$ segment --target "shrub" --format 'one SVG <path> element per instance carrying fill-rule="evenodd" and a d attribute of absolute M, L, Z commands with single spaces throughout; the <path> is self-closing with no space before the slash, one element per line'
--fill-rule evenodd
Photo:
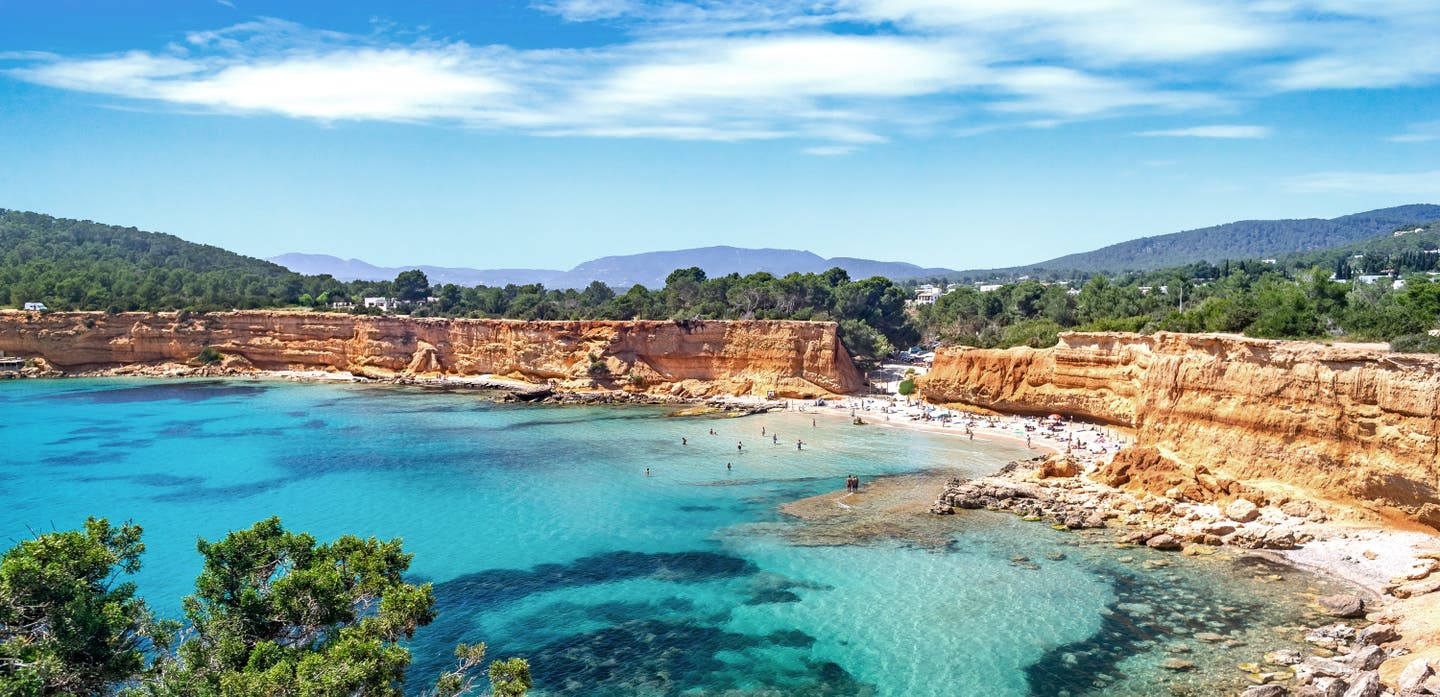
<path fill-rule="evenodd" d="M 1440 353 L 1440 337 L 1432 336 L 1428 334 L 1411 334 L 1394 337 L 1390 342 L 1390 349 L 1395 352 L 1412 353 Z"/>
<path fill-rule="evenodd" d="M 222 354 L 212 347 L 206 345 L 196 357 L 195 362 L 205 365 L 212 365 L 220 362 L 223 358 Z"/>
<path fill-rule="evenodd" d="M 900 395 L 904 396 L 908 396 L 912 394 L 916 391 L 916 386 L 914 380 L 911 378 L 907 378 L 898 384 L 897 390 Z"/>

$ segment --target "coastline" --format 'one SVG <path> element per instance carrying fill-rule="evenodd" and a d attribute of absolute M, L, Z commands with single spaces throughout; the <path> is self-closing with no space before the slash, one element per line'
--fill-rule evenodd
<path fill-rule="evenodd" d="M 1385 644 L 1396 654 L 1377 668 L 1387 682 L 1393 682 L 1404 665 L 1414 660 L 1440 659 L 1440 593 L 1421 592 L 1405 599 L 1392 594 L 1405 583 L 1425 583 L 1440 567 L 1440 538 L 1402 526 L 1330 520 L 1327 516 L 1285 522 L 1289 543 L 1266 545 L 1268 534 L 1241 538 L 1242 544 L 1198 538 L 1188 540 L 1182 530 L 1202 530 L 1204 526 L 1226 525 L 1243 532 L 1251 522 L 1272 524 L 1286 514 L 1267 507 L 1251 520 L 1238 522 L 1217 506 L 1176 503 L 1151 494 L 1137 496 L 1089 477 L 1110 460 L 1113 445 L 1123 446 L 1127 436 L 1106 426 L 1073 423 L 1068 433 L 1107 439 L 1107 453 L 1071 453 L 1079 468 L 1067 476 L 1042 476 L 1010 468 L 975 481 L 1040 487 L 1055 492 L 1067 511 L 1087 511 L 1086 519 L 1072 525 L 1073 517 L 1056 516 L 1055 525 L 1074 528 L 1098 528 L 1121 535 L 1116 542 L 1192 554 L 1217 545 L 1273 560 L 1363 589 L 1368 593 L 1366 620 L 1397 630 L 1399 637 Z M 408 377 L 378 380 L 340 372 L 316 371 L 231 371 L 187 368 L 162 371 L 127 370 L 65 375 L 74 378 L 143 377 L 254 380 L 325 383 L 346 382 L 361 384 L 500 390 L 513 394 L 544 388 L 542 401 L 558 404 L 633 402 L 704 405 L 747 412 L 780 410 L 850 419 L 852 406 L 865 425 L 968 438 L 965 428 L 911 418 L 930 408 L 965 414 L 973 423 L 974 439 L 1025 445 L 1023 425 L 1034 417 L 977 413 L 917 403 L 890 413 L 876 410 L 881 398 L 834 396 L 824 407 L 802 400 L 769 400 L 753 397 L 698 398 L 598 390 L 565 390 L 497 376 L 456 378 Z M 881 535 L 905 528 L 902 518 L 919 515 L 937 491 L 949 492 L 936 475 L 932 484 L 923 484 L 926 474 L 904 475 L 910 491 L 904 505 L 886 511 L 887 521 L 873 526 Z M 1066 459 L 1058 438 L 1032 438 L 1033 463 Z M 1150 542 L 1158 537 L 1172 537 L 1177 543 L 1171 547 Z M 1428 552 L 1435 563 L 1424 573 L 1418 573 Z M 1122 533 L 1138 529 L 1150 535 L 1142 540 Z M 1044 518 L 1002 506 L 1031 520 Z M 847 508 L 832 505 L 834 513 L 844 517 Z"/>

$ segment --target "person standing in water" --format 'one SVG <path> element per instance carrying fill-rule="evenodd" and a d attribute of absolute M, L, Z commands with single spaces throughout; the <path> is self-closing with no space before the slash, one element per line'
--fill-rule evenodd
<path fill-rule="evenodd" d="M 743 441 L 737 441 L 737 451 L 743 451 Z"/>
<path fill-rule="evenodd" d="M 772 434 L 772 444 L 778 444 L 778 434 Z"/>
<path fill-rule="evenodd" d="M 727 470 L 727 471 L 731 471 L 732 469 L 731 463 L 727 462 L 726 466 Z"/>
<path fill-rule="evenodd" d="M 797 444 L 797 450 L 799 450 L 803 449 L 803 441 L 797 439 L 796 446 Z"/>
<path fill-rule="evenodd" d="M 682 437 L 682 446 L 684 446 L 688 445 L 688 441 L 686 437 Z"/>
<path fill-rule="evenodd" d="M 651 469 L 647 467 L 645 470 L 645 476 L 647 476 L 647 477 L 651 475 Z"/>

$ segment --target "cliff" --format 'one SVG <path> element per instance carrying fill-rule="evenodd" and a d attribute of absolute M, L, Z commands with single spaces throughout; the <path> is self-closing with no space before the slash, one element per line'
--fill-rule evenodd
<path fill-rule="evenodd" d="M 1436 490 L 1440 466 L 1440 357 L 1397 354 L 1371 349 L 1215 335 L 1161 333 L 1150 335 L 1111 333 L 1066 333 L 1055 348 L 991 350 L 955 348 L 938 351 L 932 371 L 919 381 L 920 394 L 932 402 L 1034 414 L 1061 413 L 1129 429 L 1136 441 L 1097 474 L 1101 480 L 1114 485 L 1202 501 L 1242 498 L 1283 505 L 1290 498 L 1315 498 L 1362 506 L 1383 515 L 1399 515 L 1440 529 L 1440 501 Z"/>
<path fill-rule="evenodd" d="M 308 312 L 244 311 L 187 315 L 172 313 L 0 313 L 0 349 L 13 355 L 40 357 L 64 372 L 93 372 L 144 365 L 192 363 L 205 346 L 220 352 L 228 369 L 345 371 L 368 377 L 500 375 L 532 382 L 554 382 L 568 388 L 598 387 L 695 397 L 720 394 L 800 397 L 857 391 L 864 382 L 840 342 L 834 323 L 779 321 L 537 321 L 380 317 Z"/>

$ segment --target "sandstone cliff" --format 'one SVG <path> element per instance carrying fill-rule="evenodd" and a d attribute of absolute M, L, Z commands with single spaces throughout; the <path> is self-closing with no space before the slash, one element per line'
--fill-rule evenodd
<path fill-rule="evenodd" d="M 1440 357 L 1395 354 L 1371 349 L 1323 346 L 1315 343 L 1259 340 L 1226 335 L 1067 333 L 1054 348 L 993 350 L 954 348 L 938 351 L 933 370 L 919 381 L 919 391 L 928 401 L 1034 414 L 1056 412 L 1108 423 L 1129 430 L 1137 440 L 1098 475 L 1106 483 L 1194 500 L 1222 500 L 1241 497 L 1282 504 L 1287 498 L 1317 497 L 1345 504 L 1359 503 L 1382 514 L 1398 513 L 1433 527 L 1440 527 L 1437 481 L 1440 466 Z"/>
<path fill-rule="evenodd" d="M 307 312 L 238 311 L 187 315 L 172 313 L 0 313 L 0 350 L 20 356 L 41 357 L 65 372 L 102 370 L 125 366 L 190 362 L 208 345 L 226 357 L 226 366 L 243 369 L 346 371 L 369 377 L 499 375 L 535 382 L 555 382 L 569 388 L 603 387 L 686 396 L 726 394 L 796 397 L 857 391 L 864 383 L 839 340 L 835 324 L 785 321 L 561 321 L 549 322 L 361 316 Z"/>

